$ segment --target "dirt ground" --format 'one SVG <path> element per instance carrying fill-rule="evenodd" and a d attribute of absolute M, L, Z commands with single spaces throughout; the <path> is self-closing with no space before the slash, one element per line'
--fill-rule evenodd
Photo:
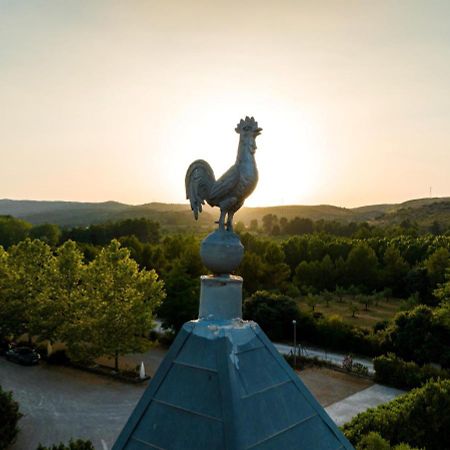
<path fill-rule="evenodd" d="M 325 407 L 343 399 L 372 385 L 372 381 L 367 379 L 358 377 L 345 373 L 325 368 L 315 368 L 307 368 L 298 372 L 301 379 L 316 398 L 321 405 Z"/>

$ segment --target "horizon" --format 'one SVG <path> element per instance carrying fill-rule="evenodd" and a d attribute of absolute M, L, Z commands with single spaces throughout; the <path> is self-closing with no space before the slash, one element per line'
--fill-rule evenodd
<path fill-rule="evenodd" d="M 218 179 L 234 161 L 239 140 L 233 129 L 241 117 L 252 114 L 264 130 L 257 141 L 256 159 L 260 175 L 259 185 L 246 204 L 251 207 L 330 204 L 352 209 L 363 205 L 401 203 L 411 198 L 450 197 L 450 82 L 450 3 L 437 0 L 365 3 L 351 1 L 341 4 L 326 1 L 234 2 L 177 1 L 169 5 L 160 0 L 149 3 L 137 0 L 124 3 L 94 0 L 89 3 L 72 0 L 61 3 L 40 1 L 0 3 L 1 74 L 0 79 L 0 148 L 4 170 L 0 187 L 1 197 L 27 198 L 32 191 L 33 197 L 52 202 L 56 191 L 63 201 L 102 202 L 107 198 L 134 205 L 156 202 L 184 204 L 184 177 L 189 163 L 198 158 L 207 159 Z"/>
<path fill-rule="evenodd" d="M 323 206 L 330 206 L 345 209 L 356 209 L 371 206 L 394 205 L 399 205 L 410 202 L 415 201 L 429 200 L 444 201 L 450 199 L 450 196 L 444 196 L 440 197 L 429 197 L 411 198 L 397 202 L 381 202 L 362 204 L 355 206 L 345 206 L 329 203 L 319 203 L 309 204 L 305 203 L 291 204 L 256 205 L 245 205 L 241 208 L 276 208 L 306 206 L 304 207 Z M 43 202 L 66 203 L 96 204 L 115 203 L 133 207 L 154 204 L 175 205 L 180 206 L 185 205 L 188 207 L 190 206 L 188 200 L 184 202 L 167 202 L 155 200 L 143 203 L 128 203 L 110 199 L 108 200 L 93 201 L 75 200 L 47 199 L 36 199 L 24 198 L 20 199 L 4 198 L 0 198 L 0 201 L 27 202 Z M 208 204 L 204 206 L 210 207 Z"/>

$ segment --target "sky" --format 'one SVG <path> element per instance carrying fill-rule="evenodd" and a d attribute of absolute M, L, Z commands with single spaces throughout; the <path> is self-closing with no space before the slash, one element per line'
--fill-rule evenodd
<path fill-rule="evenodd" d="M 297 204 L 331 204 L 348 207 L 379 203 L 391 203 L 431 196 L 450 196 L 450 2 L 446 0 L 257 0 L 237 1 L 141 0 L 0 0 L 0 151 L 1 161 L 0 198 L 48 200 L 97 201 L 114 200 L 135 205 L 155 201 L 185 203 L 184 178 L 188 165 L 197 158 L 208 160 L 218 177 L 235 162 L 238 140 L 234 128 L 242 116 L 253 115 L 264 131 L 257 139 L 256 157 L 260 178 L 257 188 L 245 204 L 253 206 Z"/>

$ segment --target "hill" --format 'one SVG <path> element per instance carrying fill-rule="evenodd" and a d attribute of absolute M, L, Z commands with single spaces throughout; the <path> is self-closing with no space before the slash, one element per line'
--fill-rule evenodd
<path fill-rule="evenodd" d="M 87 226 L 92 224 L 129 218 L 143 217 L 160 222 L 165 227 L 195 227 L 208 228 L 212 226 L 217 217 L 217 212 L 206 206 L 204 212 L 200 215 L 198 225 L 192 219 L 192 214 L 188 204 L 170 204 L 157 202 L 134 206 L 112 201 L 99 203 L 50 201 L 10 200 L 4 198 L 0 203 L 0 215 L 9 215 L 23 219 L 33 224 L 52 223 L 67 227 L 78 226 Z M 297 205 L 266 207 L 245 207 L 236 214 L 236 221 L 241 221 L 248 225 L 252 219 L 256 219 L 260 222 L 265 214 L 272 214 L 289 219 L 296 217 L 308 218 L 314 220 L 335 220 L 341 222 L 358 222 L 367 221 L 373 224 L 397 224 L 407 220 L 417 223 L 422 226 L 430 226 L 435 220 L 444 226 L 450 226 L 450 197 L 434 198 L 416 199 L 397 204 L 388 204 L 370 205 L 354 208 L 345 208 L 329 205 Z"/>

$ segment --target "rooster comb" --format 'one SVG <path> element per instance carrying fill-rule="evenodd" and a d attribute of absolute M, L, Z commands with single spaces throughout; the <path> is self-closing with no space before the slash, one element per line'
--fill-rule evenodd
<path fill-rule="evenodd" d="M 235 129 L 236 132 L 239 133 L 246 132 L 250 131 L 259 133 L 262 129 L 258 127 L 258 123 L 255 121 L 254 117 L 250 117 L 246 116 L 245 119 L 241 119 L 239 123 L 237 125 Z"/>

